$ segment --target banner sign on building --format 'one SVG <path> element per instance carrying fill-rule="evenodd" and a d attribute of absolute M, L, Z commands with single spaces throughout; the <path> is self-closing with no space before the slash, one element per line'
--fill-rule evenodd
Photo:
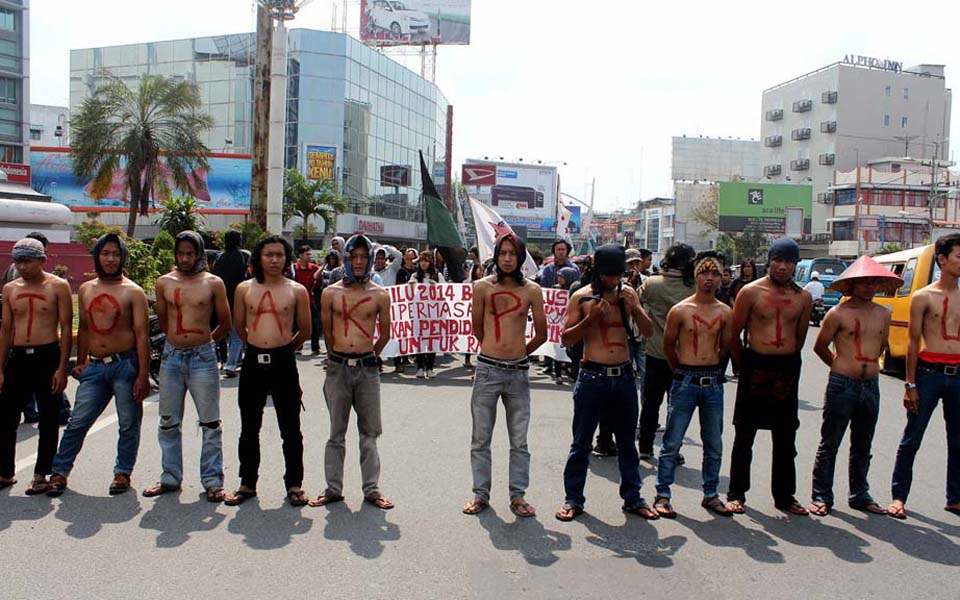
<path fill-rule="evenodd" d="M 442 44 L 447 45 L 465 45 L 470 44 L 471 0 L 361 0 L 360 39 L 366 44 L 374 46 Z"/>
<path fill-rule="evenodd" d="M 110 186 L 103 198 L 93 198 L 91 179 L 79 179 L 74 175 L 68 148 L 35 148 L 31 149 L 32 187 L 37 192 L 51 196 L 53 202 L 62 204 L 77 212 L 98 211 L 127 211 L 129 206 L 129 194 L 126 190 L 126 173 L 123 167 L 114 172 Z M 194 171 L 190 176 L 195 185 L 194 196 L 198 201 L 202 212 L 234 214 L 247 213 L 250 209 L 251 160 L 249 155 L 212 154 L 208 156 L 209 171 Z M 165 162 L 160 162 L 169 186 L 173 187 L 172 177 L 166 170 Z"/>
<path fill-rule="evenodd" d="M 31 181 L 31 166 L 23 164 L 15 163 L 0 162 L 0 168 L 5 174 L 9 183 L 18 183 L 30 185 Z"/>
<path fill-rule="evenodd" d="M 304 153 L 305 157 L 305 174 L 307 178 L 312 181 L 336 181 L 337 147 L 333 146 L 323 145 L 306 144 Z"/>
<path fill-rule="evenodd" d="M 812 186 L 806 185 L 755 183 L 736 182 L 720 182 L 718 206 L 719 214 L 719 230 L 725 232 L 742 232 L 746 231 L 773 234 L 784 234 L 786 230 L 787 208 L 803 210 L 803 232 L 807 234 L 811 233 Z"/>
<path fill-rule="evenodd" d="M 533 236 L 544 239 L 554 237 L 559 183 L 557 168 L 552 166 L 468 160 L 462 167 L 462 182 L 464 186 L 476 186 L 469 194 L 485 205 L 493 208 L 512 228 L 524 227 Z"/>
<path fill-rule="evenodd" d="M 391 338 L 380 356 L 385 357 L 435 352 L 442 353 L 479 353 L 480 345 L 473 335 L 472 322 L 472 284 L 448 284 L 431 285 L 423 284 L 409 284 L 386 287 L 391 299 Z M 548 356 L 563 361 L 569 361 L 560 341 L 565 319 L 569 291 L 557 289 L 543 289 L 544 307 L 547 321 L 548 339 L 534 354 L 541 356 Z M 528 320 L 526 335 L 528 341 L 534 337 L 533 323 Z"/>
<path fill-rule="evenodd" d="M 411 167 L 408 165 L 386 165 L 380 167 L 380 181 L 382 186 L 387 187 L 410 187 L 410 179 Z"/>

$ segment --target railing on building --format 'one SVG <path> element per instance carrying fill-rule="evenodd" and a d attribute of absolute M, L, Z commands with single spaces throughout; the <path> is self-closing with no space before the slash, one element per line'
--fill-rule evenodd
<path fill-rule="evenodd" d="M 819 155 L 819 159 L 818 161 L 820 165 L 835 165 L 835 153 L 824 153 Z"/>
<path fill-rule="evenodd" d="M 833 204 L 834 200 L 832 192 L 821 192 L 817 194 L 817 202 L 823 204 Z"/>
<path fill-rule="evenodd" d="M 764 143 L 765 147 L 778 147 L 782 145 L 782 135 L 774 135 L 772 136 L 768 136 L 764 139 Z"/>
<path fill-rule="evenodd" d="M 813 105 L 813 101 L 809 99 L 802 99 L 794 102 L 792 106 L 792 112 L 797 113 L 807 112 L 812 110 Z"/>
<path fill-rule="evenodd" d="M 790 166 L 792 171 L 801 171 L 809 169 L 810 161 L 806 158 L 791 160 Z"/>
<path fill-rule="evenodd" d="M 837 121 L 824 121 L 820 123 L 820 131 L 823 133 L 832 133 L 836 132 L 837 126 Z"/>
<path fill-rule="evenodd" d="M 764 176 L 776 176 L 781 174 L 782 168 L 780 164 L 776 164 L 774 165 L 768 165 L 764 166 Z"/>
<path fill-rule="evenodd" d="M 806 140 L 810 139 L 811 135 L 811 128 L 798 128 L 791 131 L 791 140 Z"/>
<path fill-rule="evenodd" d="M 783 118 L 783 109 L 772 109 L 765 112 L 765 120 L 770 122 L 782 120 Z"/>
<path fill-rule="evenodd" d="M 838 91 L 824 91 L 821 95 L 821 100 L 822 104 L 833 104 L 837 103 L 838 99 Z"/>

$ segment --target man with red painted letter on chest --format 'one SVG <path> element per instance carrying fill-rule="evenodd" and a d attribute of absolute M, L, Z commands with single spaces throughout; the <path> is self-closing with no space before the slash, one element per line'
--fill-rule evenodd
<path fill-rule="evenodd" d="M 739 515 L 745 511 L 746 493 L 750 487 L 750 474 L 753 444 L 758 430 L 770 430 L 772 439 L 772 492 L 776 507 L 797 515 L 805 515 L 808 511 L 795 499 L 796 483 L 796 432 L 799 426 L 798 411 L 798 390 L 801 365 L 800 351 L 804 345 L 812 309 L 811 295 L 793 282 L 793 275 L 799 258 L 799 247 L 793 239 L 781 238 L 773 243 L 768 252 L 768 275 L 746 286 L 737 294 L 733 315 L 732 354 L 741 367 L 734 413 L 735 438 L 732 452 L 730 482 L 727 497 L 730 511 Z M 740 337 L 746 328 L 748 348 L 743 348 Z"/>

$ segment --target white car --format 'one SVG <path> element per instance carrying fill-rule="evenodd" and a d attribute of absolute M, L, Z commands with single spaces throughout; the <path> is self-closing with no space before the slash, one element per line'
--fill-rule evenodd
<path fill-rule="evenodd" d="M 404 35 L 425 35 L 429 33 L 430 27 L 430 18 L 423 11 L 407 9 L 402 2 L 392 0 L 373 0 L 368 7 L 368 27 L 371 31 L 375 28 L 389 30 L 394 37 L 400 37 Z"/>

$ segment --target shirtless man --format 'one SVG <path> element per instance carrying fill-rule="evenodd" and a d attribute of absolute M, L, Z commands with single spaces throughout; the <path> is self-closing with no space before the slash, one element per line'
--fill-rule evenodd
<path fill-rule="evenodd" d="M 670 501 L 679 451 L 694 411 L 699 410 L 701 437 L 703 449 L 702 467 L 703 507 L 725 517 L 731 513 L 717 493 L 722 457 L 723 394 L 724 377 L 722 369 L 732 333 L 732 309 L 715 297 L 722 278 L 723 259 L 714 251 L 699 254 L 694 261 L 696 292 L 672 308 L 667 314 L 663 342 L 666 359 L 674 374 L 674 381 L 669 391 L 667 418 L 657 470 L 657 495 L 653 507 L 662 517 L 675 518 L 677 514 Z"/>
<path fill-rule="evenodd" d="M 905 505 L 911 488 L 914 460 L 930 419 L 938 403 L 942 398 L 947 441 L 947 478 L 945 510 L 960 516 L 960 291 L 957 286 L 960 275 L 960 234 L 951 234 L 936 240 L 934 259 L 940 267 L 940 279 L 913 293 L 910 305 L 909 332 L 904 405 L 907 410 L 907 421 L 898 449 L 892 480 L 892 501 L 887 512 L 895 518 L 906 519 Z"/>
<path fill-rule="evenodd" d="M 246 350 L 240 375 L 238 394 L 241 422 L 239 445 L 240 474 L 241 482 L 237 490 L 224 500 L 227 505 L 238 505 L 255 496 L 260 462 L 260 432 L 267 395 L 271 395 L 279 427 L 286 470 L 284 476 L 288 502 L 294 506 L 304 506 L 309 500 L 301 488 L 303 476 L 303 448 L 300 418 L 302 399 L 295 349 L 309 338 L 311 329 L 309 298 L 305 287 L 286 276 L 294 259 L 293 248 L 288 241 L 276 234 L 259 240 L 251 258 L 254 279 L 245 281 L 237 287 L 233 318 Z"/>
<path fill-rule="evenodd" d="M 224 501 L 222 446 L 219 400 L 220 391 L 216 344 L 231 331 L 231 319 L 224 281 L 208 272 L 202 237 L 194 231 L 184 231 L 177 235 L 175 242 L 175 270 L 157 279 L 155 311 L 166 337 L 160 372 L 160 391 L 158 437 L 162 453 L 162 474 L 159 482 L 143 491 L 144 497 L 152 497 L 180 489 L 183 476 L 182 445 L 181 431 L 186 393 L 189 391 L 195 405 L 203 437 L 200 460 L 201 480 L 208 502 Z M 211 332 L 211 318 L 215 310 L 218 326 Z"/>
<path fill-rule="evenodd" d="M 828 515 L 834 504 L 833 488 L 835 463 L 839 446 L 848 427 L 850 428 L 849 487 L 848 505 L 852 508 L 876 514 L 887 513 L 870 495 L 867 476 L 871 459 L 871 446 L 879 414 L 879 358 L 886 349 L 891 315 L 890 309 L 872 302 L 878 288 L 893 294 L 904 281 L 868 256 L 862 256 L 830 286 L 847 296 L 847 300 L 826 313 L 813 350 L 831 370 L 825 396 L 820 440 L 813 471 L 812 501 L 807 510 L 818 516 Z"/>
<path fill-rule="evenodd" d="M 772 455 L 772 492 L 776 507 L 796 515 L 807 515 L 806 509 L 796 501 L 795 439 L 799 423 L 798 389 L 801 364 L 800 352 L 804 345 L 812 309 L 811 295 L 792 282 L 800 247 L 791 238 L 781 238 L 773 243 L 768 253 L 768 275 L 742 288 L 736 297 L 733 318 L 732 355 L 741 367 L 734 414 L 735 438 L 732 452 L 730 481 L 727 497 L 730 509 L 739 515 L 745 511 L 746 493 L 749 489 L 752 449 L 757 431 L 761 429 L 771 430 L 773 450 Z M 743 348 L 740 337 L 746 328 L 748 348 Z"/>
<path fill-rule="evenodd" d="M 599 247 L 595 253 L 594 280 L 575 292 L 568 301 L 567 317 L 561 342 L 567 348 L 583 339 L 583 358 L 574 392 L 573 440 L 564 471 L 565 502 L 554 516 L 560 521 L 570 521 L 583 512 L 585 499 L 583 493 L 594 434 L 603 413 L 610 414 L 617 446 L 621 482 L 620 490 L 624 511 L 648 519 L 657 519 L 658 515 L 640 495 L 641 481 L 637 448 L 634 441 L 638 419 L 637 387 L 631 361 L 627 319 L 632 318 L 642 336 L 650 336 L 653 331 L 652 322 L 641 307 L 638 296 L 632 288 L 622 285 L 622 277 L 626 269 L 626 255 L 623 247 L 611 244 Z"/>
<path fill-rule="evenodd" d="M 142 402 L 150 392 L 149 369 L 148 309 L 146 296 L 142 288 L 123 275 L 128 251 L 119 234 L 109 233 L 98 239 L 93 251 L 96 278 L 81 285 L 78 296 L 80 310 L 77 343 L 77 362 L 72 374 L 79 382 L 73 414 L 63 434 L 52 469 L 50 496 L 59 496 L 67 489 L 67 480 L 88 431 L 110 402 L 111 397 L 115 398 L 119 430 L 115 476 L 108 490 L 111 495 L 121 494 L 130 489 L 130 477 L 138 454 L 142 414 Z"/>
<path fill-rule="evenodd" d="M 382 431 L 378 356 L 390 338 L 390 297 L 386 290 L 371 281 L 373 270 L 373 244 L 364 235 L 354 235 L 344 245 L 345 259 L 343 279 L 325 289 L 321 302 L 321 318 L 329 355 L 329 360 L 323 390 L 330 417 L 330 432 L 324 455 L 326 482 L 326 490 L 311 502 L 311 506 L 322 506 L 343 500 L 343 475 L 345 455 L 345 440 L 351 409 L 356 410 L 360 440 L 360 459 L 364 500 L 384 510 L 392 509 L 394 504 L 379 491 L 380 461 L 376 442 Z"/>
<path fill-rule="evenodd" d="M 463 507 L 463 513 L 471 515 L 480 513 L 488 506 L 491 486 L 491 444 L 496 417 L 498 400 L 502 398 L 506 414 L 510 446 L 509 465 L 510 510 L 519 517 L 533 517 L 536 511 L 524 498 L 528 485 L 530 456 L 527 445 L 527 434 L 530 420 L 529 355 L 548 339 L 541 287 L 524 278 L 520 264 L 527 253 L 524 242 L 510 233 L 499 239 L 494 249 L 495 273 L 476 281 L 473 286 L 472 315 L 473 333 L 480 343 L 480 353 L 475 373 L 471 402 L 472 422 L 471 459 L 474 499 Z M 528 342 L 525 335 L 528 316 L 532 311 L 535 337 Z"/>
<path fill-rule="evenodd" d="M 66 281 L 42 270 L 47 256 L 42 242 L 25 237 L 14 245 L 12 256 L 20 277 L 3 286 L 2 323 L 0 330 L 0 490 L 15 483 L 15 453 L 21 413 L 29 400 L 36 397 L 39 415 L 38 450 L 33 479 L 26 491 L 27 495 L 43 494 L 51 488 L 46 478 L 50 474 L 58 440 L 60 399 L 67 382 L 67 367 L 72 348 L 72 304 L 70 287 Z"/>

